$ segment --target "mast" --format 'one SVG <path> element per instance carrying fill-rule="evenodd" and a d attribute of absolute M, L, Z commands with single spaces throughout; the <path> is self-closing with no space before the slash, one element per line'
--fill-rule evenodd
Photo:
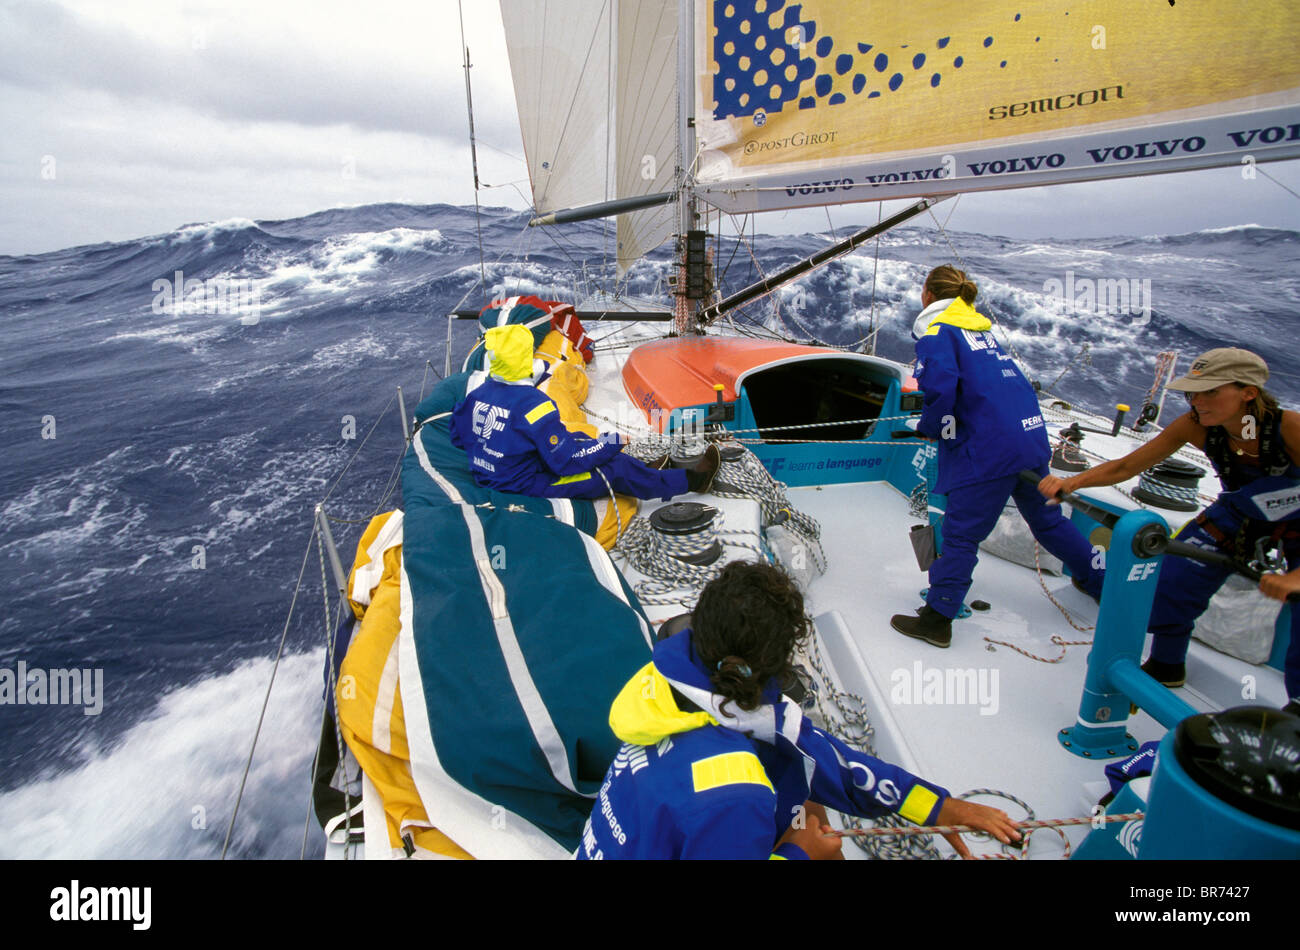
<path fill-rule="evenodd" d="M 678 30 L 677 43 L 677 85 L 678 159 L 676 172 L 679 213 L 679 226 L 677 246 L 678 261 L 674 292 L 675 331 L 679 336 L 697 330 L 694 317 L 707 293 L 707 263 L 705 247 L 706 232 L 697 229 L 697 199 L 694 193 L 692 165 L 696 150 L 693 79 L 695 26 L 694 5 L 690 0 L 679 0 L 677 7 Z"/>

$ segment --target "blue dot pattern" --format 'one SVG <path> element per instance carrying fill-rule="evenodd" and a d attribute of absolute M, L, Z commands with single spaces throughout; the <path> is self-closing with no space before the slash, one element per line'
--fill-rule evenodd
<path fill-rule="evenodd" d="M 814 109 L 820 104 L 835 106 L 849 101 L 848 86 L 853 97 L 872 99 L 904 87 L 904 73 L 890 70 L 890 55 L 881 48 L 878 37 L 854 37 L 837 48 L 837 37 L 818 34 L 817 22 L 803 18 L 802 3 L 787 4 L 785 0 L 767 0 L 761 13 L 755 10 L 758 0 L 713 0 L 713 18 L 716 31 L 712 50 L 719 69 L 712 82 L 716 118 L 745 117 L 780 112 L 787 102 L 801 109 Z M 909 45 L 945 50 L 952 38 L 944 35 L 926 43 L 894 45 L 895 55 L 906 58 Z M 958 46 L 951 66 L 958 70 L 975 51 Z M 919 52 L 910 56 L 912 70 L 920 72 L 927 63 L 927 53 Z M 854 46 L 861 57 L 875 50 L 870 69 L 855 63 Z M 929 86 L 936 89 L 942 81 L 942 71 L 929 74 Z M 994 45 L 993 34 L 982 39 L 982 50 Z M 853 72 L 851 83 L 835 79 Z M 808 96 L 808 79 L 813 94 Z"/>

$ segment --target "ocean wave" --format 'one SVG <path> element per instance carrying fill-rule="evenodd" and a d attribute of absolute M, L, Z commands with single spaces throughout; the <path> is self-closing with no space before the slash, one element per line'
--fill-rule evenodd
<path fill-rule="evenodd" d="M 400 380 L 414 394 L 426 357 L 440 357 L 447 310 L 519 293 L 569 301 L 593 273 L 611 274 L 609 226 L 589 224 L 563 232 L 563 244 L 524 230 L 518 211 L 483 209 L 488 291 L 480 291 L 474 209 L 385 205 L 339 209 L 282 221 L 233 220 L 193 225 L 153 238 L 0 261 L 0 301 L 10 385 L 2 407 L 6 434 L 33 430 L 37 405 L 59 410 L 58 471 L 49 472 L 51 453 L 11 452 L 0 507 L 0 552 L 16 601 L 0 626 L 6 651 L 48 650 L 117 657 L 132 673 L 116 685 L 123 720 L 114 738 L 95 731 L 69 766 L 67 732 L 39 718 L 0 738 L 9 770 L 0 810 L 10 820 L 0 850 L 3 856 L 213 857 L 218 851 L 271 661 L 246 660 L 230 672 L 195 678 L 195 669 L 273 651 L 315 502 L 326 494 Z M 1025 241 L 916 227 L 896 230 L 867 246 L 750 306 L 735 318 L 847 345 L 876 330 L 877 354 L 910 363 L 921 282 L 934 265 L 956 261 L 981 287 L 977 307 L 997 320 L 996 336 L 1048 385 L 1075 404 L 1099 407 L 1141 402 L 1160 349 L 1192 354 L 1219 345 L 1248 345 L 1279 367 L 1272 384 L 1288 406 L 1300 395 L 1289 342 L 1299 330 L 1295 231 L 1248 226 L 1167 236 Z M 295 857 L 302 832 L 306 764 L 315 746 L 321 660 L 314 654 L 287 658 L 279 674 L 290 696 L 274 700 L 275 729 L 264 736 L 235 849 L 242 856 Z M 225 315 L 148 312 L 151 281 L 177 271 L 202 280 L 256 282 L 265 320 L 252 329 Z M 722 242 L 714 256 L 724 294 L 825 245 L 811 235 L 748 237 L 749 247 Z M 331 513 L 351 521 L 368 511 L 400 448 L 397 424 L 385 416 L 376 463 L 363 456 L 328 501 Z M 1153 298 L 1148 316 L 1051 292 L 1070 272 L 1079 280 L 1150 278 Z M 669 303 L 672 248 L 665 246 L 631 268 L 619 290 Z M 85 420 L 92 437 L 64 437 L 67 416 Z M 454 361 L 467 350 L 474 328 L 456 326 Z M 355 415 L 357 441 L 342 441 L 340 414 Z M 359 526 L 338 526 L 337 540 L 345 550 Z M 192 564 L 196 544 L 207 549 L 206 571 Z M 191 826 L 201 805 L 206 827 Z"/>
<path fill-rule="evenodd" d="M 273 665 L 270 659 L 259 659 L 166 693 L 146 715 L 109 744 L 84 739 L 78 766 L 40 775 L 0 796 L 0 812 L 6 816 L 6 834 L 0 838 L 0 859 L 219 858 Z M 308 779 L 320 726 L 322 651 L 286 656 L 275 671 L 275 683 L 235 828 L 233 856 L 295 859 L 299 854 Z M 115 700 L 112 680 L 104 682 L 105 705 Z"/>

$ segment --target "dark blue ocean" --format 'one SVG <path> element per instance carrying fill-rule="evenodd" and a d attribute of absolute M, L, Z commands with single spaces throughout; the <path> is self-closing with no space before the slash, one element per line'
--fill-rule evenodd
<path fill-rule="evenodd" d="M 347 564 L 364 520 L 384 500 L 403 440 L 393 398 L 401 385 L 409 411 L 443 368 L 448 310 L 512 292 L 571 300 L 608 260 L 612 238 L 603 225 L 576 225 L 548 234 L 503 208 L 483 212 L 484 293 L 474 209 L 384 205 L 324 212 L 293 220 L 204 224 L 137 240 L 0 259 L 0 563 L 6 607 L 0 615 L 0 670 L 102 670 L 102 710 L 89 716 L 84 705 L 0 704 L 0 857 L 213 857 L 219 855 L 304 557 L 305 572 L 236 826 L 232 854 L 243 857 L 297 857 L 302 845 L 311 763 L 320 721 L 325 612 L 319 557 L 307 548 L 314 506 L 324 498 Z M 1253 348 L 1276 369 L 1271 386 L 1287 406 L 1300 406 L 1300 231 L 1244 227 L 1179 235 L 1031 241 L 906 227 L 825 268 L 772 300 L 749 306 L 742 319 L 784 328 L 791 336 L 849 345 L 876 330 L 877 353 L 908 361 L 921 280 L 933 265 L 958 260 L 980 285 L 979 309 L 994 318 L 1034 379 L 1071 401 L 1106 412 L 1118 401 L 1141 406 L 1159 350 L 1179 349 L 1182 369 L 1197 352 L 1222 344 Z M 753 257 L 725 234 L 714 251 L 722 286 L 731 291 L 824 246 L 826 234 L 756 238 Z M 633 295 L 663 293 L 669 255 L 663 250 L 631 271 L 626 290 Z M 464 323 L 454 330 L 453 352 L 463 356 L 474 332 Z M 319 854 L 319 832 L 312 818 L 308 854 Z M 383 507 L 401 504 L 398 487 Z"/>

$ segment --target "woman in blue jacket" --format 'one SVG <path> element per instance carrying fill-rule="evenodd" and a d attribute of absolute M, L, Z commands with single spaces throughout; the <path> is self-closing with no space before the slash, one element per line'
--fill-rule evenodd
<path fill-rule="evenodd" d="M 1093 549 L 1083 535 L 1019 475 L 1026 468 L 1047 476 L 1050 448 L 1036 392 L 993 337 L 990 321 L 973 308 L 978 289 L 963 272 L 945 264 L 929 273 L 922 292 L 923 309 L 914 326 L 917 359 L 915 377 L 924 394 L 924 408 L 916 431 L 938 442 L 938 480 L 930 491 L 948 496 L 942 523 L 942 551 L 929 570 L 929 593 L 919 615 L 894 615 L 890 625 L 903 634 L 945 648 L 951 643 L 951 620 L 957 614 L 970 587 L 979 544 L 990 535 L 1009 498 L 1014 500 L 1037 542 L 1067 565 L 1079 589 L 1098 599 L 1104 573 L 1093 566 Z"/>
<path fill-rule="evenodd" d="M 702 591 L 689 628 L 657 643 L 652 662 L 632 677 L 611 706 L 610 726 L 624 743 L 608 772 L 586 826 L 577 856 L 582 859 L 638 858 L 643 859 L 832 858 L 839 855 L 840 838 L 828 837 L 817 804 L 865 818 L 895 813 L 918 824 L 964 824 L 987 831 L 1005 843 L 1020 837 L 1015 824 L 1000 810 L 951 797 L 945 789 L 850 747 L 810 724 L 796 704 L 782 697 L 780 683 L 790 681 L 793 650 L 810 632 L 800 591 L 780 570 L 763 563 L 732 562 Z M 958 833 L 946 837 L 960 855 L 970 856 Z"/>
<path fill-rule="evenodd" d="M 1196 357 L 1185 375 L 1169 383 L 1167 389 L 1185 392 L 1190 408 L 1144 445 L 1125 457 L 1100 464 L 1066 480 L 1048 475 L 1038 488 L 1054 505 L 1058 495 L 1090 487 L 1117 484 L 1137 475 L 1189 444 L 1206 452 L 1224 489 L 1217 499 L 1177 534 L 1180 540 L 1247 561 L 1254 555 L 1257 541 L 1281 548 L 1289 564 L 1300 564 L 1300 414 L 1281 409 L 1276 399 L 1263 387 L 1270 373 L 1264 360 L 1248 350 L 1218 347 Z M 1141 668 L 1167 687 L 1184 686 L 1186 656 L 1195 622 L 1232 572 L 1228 568 L 1171 556 L 1162 565 L 1148 628 L 1153 635 L 1151 655 Z M 1291 639 L 1284 666 L 1289 711 L 1300 713 L 1300 608 L 1291 606 Z M 1259 588 L 1278 601 L 1300 586 L 1300 570 L 1287 575 L 1264 575 Z"/>

